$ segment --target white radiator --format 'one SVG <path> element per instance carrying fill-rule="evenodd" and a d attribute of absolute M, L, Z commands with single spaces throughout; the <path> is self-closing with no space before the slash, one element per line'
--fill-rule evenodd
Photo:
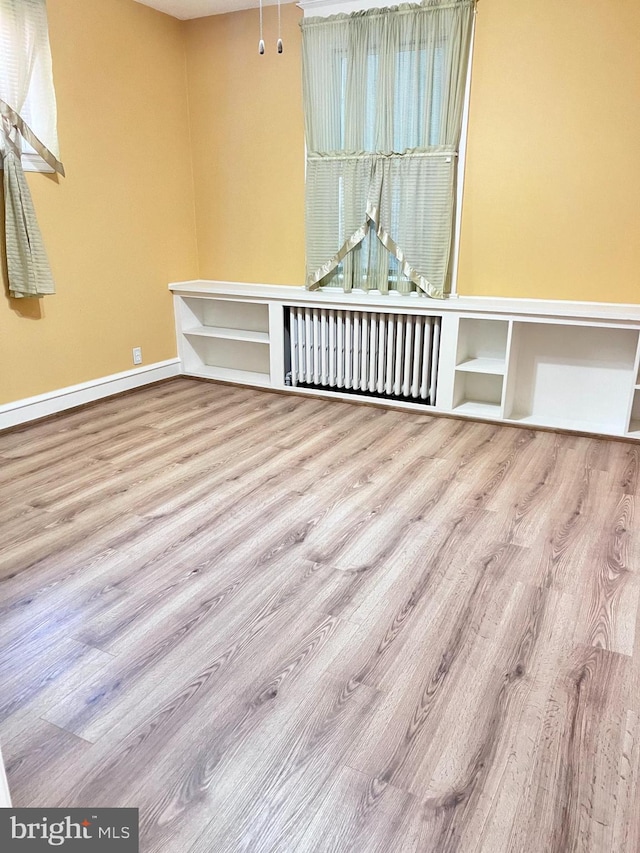
<path fill-rule="evenodd" d="M 340 310 L 309 307 L 289 307 L 290 354 L 291 358 L 291 384 L 364 393 L 371 395 L 419 401 L 435 406 L 438 358 L 440 338 L 440 318 L 421 315 L 393 314 L 364 311 Z"/>

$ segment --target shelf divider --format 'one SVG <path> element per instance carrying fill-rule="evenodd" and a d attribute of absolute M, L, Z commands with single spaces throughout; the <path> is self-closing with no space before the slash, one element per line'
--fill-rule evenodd
<path fill-rule="evenodd" d="M 475 417 L 482 417 L 496 418 L 500 417 L 501 405 L 492 403 L 470 400 L 466 400 L 453 408 L 453 414 L 463 414 Z"/>
<path fill-rule="evenodd" d="M 271 381 L 269 373 L 258 372 L 232 368 L 228 368 L 204 364 L 189 371 L 189 374 L 211 379 L 251 385 L 256 385 L 262 387 L 271 387 Z"/>
<path fill-rule="evenodd" d="M 213 326 L 201 325 L 184 329 L 184 334 L 190 336 L 209 337 L 258 343 L 269 344 L 269 336 L 268 332 L 255 331 Z"/>
<path fill-rule="evenodd" d="M 505 358 L 481 357 L 474 357 L 466 360 L 456 365 L 456 371 L 483 373 L 495 375 L 504 375 L 505 371 Z"/>

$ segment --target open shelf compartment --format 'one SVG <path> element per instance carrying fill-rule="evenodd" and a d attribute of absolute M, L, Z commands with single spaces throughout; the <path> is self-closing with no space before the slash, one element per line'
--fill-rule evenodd
<path fill-rule="evenodd" d="M 257 341 L 210 336 L 187 335 L 183 338 L 183 354 L 185 373 L 208 378 L 239 382 L 254 385 L 269 386 L 271 382 L 270 371 L 270 349 L 268 341 Z"/>
<path fill-rule="evenodd" d="M 186 297 L 181 300 L 183 334 L 217 337 L 269 343 L 269 311 L 268 304 L 239 301 L 193 297 Z"/>
<path fill-rule="evenodd" d="M 518 422 L 609 434 L 621 434 L 626 431 L 629 396 L 633 385 L 635 361 L 638 344 L 638 331 L 633 329 L 525 322 L 514 322 L 509 375 L 505 406 L 505 418 Z"/>
<path fill-rule="evenodd" d="M 453 411 L 457 414 L 464 414 L 472 416 L 496 418 L 501 416 L 503 377 L 492 373 L 457 371 L 454 386 Z"/>
<path fill-rule="evenodd" d="M 268 332 L 254 331 L 213 326 L 206 326 L 202 325 L 185 330 L 184 334 L 189 336 L 210 337 L 267 344 L 269 343 L 269 336 Z"/>
<path fill-rule="evenodd" d="M 458 339 L 456 357 L 456 371 L 474 372 L 501 375 L 505 374 L 508 335 L 509 325 L 508 321 L 471 318 L 462 318 L 459 323 Z"/>
<path fill-rule="evenodd" d="M 461 318 L 459 322 L 455 360 L 455 371 L 453 387 L 453 411 L 458 414 L 464 414 L 477 417 L 500 418 L 502 411 L 503 390 L 509 335 L 509 321 L 478 318 Z"/>

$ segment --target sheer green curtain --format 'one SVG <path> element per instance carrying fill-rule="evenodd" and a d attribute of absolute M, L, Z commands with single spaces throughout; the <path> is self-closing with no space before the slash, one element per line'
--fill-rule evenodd
<path fill-rule="evenodd" d="M 45 0 L 0 0 L 0 161 L 2 165 L 5 203 L 5 240 L 10 294 L 14 297 L 40 297 L 54 292 L 54 284 L 31 196 L 23 171 L 21 159 L 24 150 L 35 153 L 55 171 L 65 174 L 59 158 L 56 124 L 56 107 Z"/>
<path fill-rule="evenodd" d="M 475 0 L 428 0 L 424 3 L 322 18 L 303 19 L 303 83 L 307 153 L 306 214 L 307 285 L 310 290 L 321 286 L 406 293 L 417 289 L 437 298 L 447 293 L 454 220 L 455 180 Z"/>

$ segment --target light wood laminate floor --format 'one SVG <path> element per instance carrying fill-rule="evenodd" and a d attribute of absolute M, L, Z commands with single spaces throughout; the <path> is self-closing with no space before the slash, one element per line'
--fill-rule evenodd
<path fill-rule="evenodd" d="M 640 844 L 640 710 L 638 606 L 640 589 L 639 448 L 632 444 L 489 425 L 206 383 L 180 378 L 0 436 L 0 739 L 16 806 L 139 806 L 143 853 L 223 853 L 227 851 L 332 851 L 354 853 L 540 853 L 636 853 Z"/>

